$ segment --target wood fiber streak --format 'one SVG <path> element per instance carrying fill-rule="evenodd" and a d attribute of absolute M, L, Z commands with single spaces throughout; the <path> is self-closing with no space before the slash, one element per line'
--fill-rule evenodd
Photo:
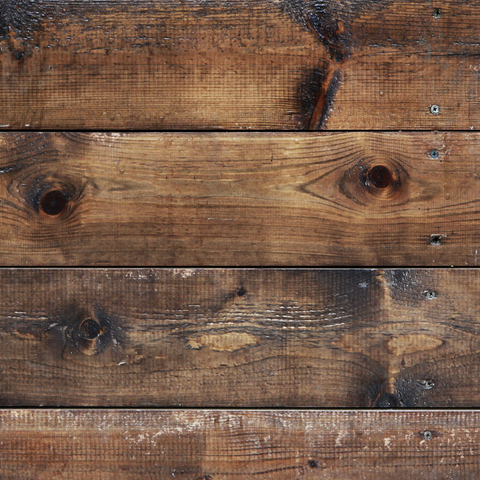
<path fill-rule="evenodd" d="M 0 306 L 0 404 L 4 406 L 215 407 L 311 407 L 320 408 L 409 407 L 480 407 L 480 326 L 480 270 L 470 269 L 322 270 L 196 269 L 1 269 L 0 278 L 1 301 Z"/>
<path fill-rule="evenodd" d="M 255 478 L 261 480 L 321 479 L 398 480 L 421 478 L 427 480 L 476 480 L 478 476 L 480 429 L 480 416 L 478 412 L 437 412 L 295 411 L 175 411 L 67 410 L 8 410 L 0 412 L 2 435 L 0 474 L 2 478 L 27 480 L 48 479 L 134 480 L 143 479 L 227 480 L 233 478 Z"/>
<path fill-rule="evenodd" d="M 257 0 L 161 0 L 3 0 L 0 9 L 0 128 L 9 129 L 301 129 L 476 129 L 480 127 L 479 88 L 479 1 L 442 0 L 439 16 L 430 0 Z M 432 103 L 440 107 L 439 116 L 429 113 Z"/>
<path fill-rule="evenodd" d="M 306 133 L 176 133 L 11 133 L 0 134 L 0 266 L 313 266 L 476 266 L 480 241 L 478 133 Z"/>

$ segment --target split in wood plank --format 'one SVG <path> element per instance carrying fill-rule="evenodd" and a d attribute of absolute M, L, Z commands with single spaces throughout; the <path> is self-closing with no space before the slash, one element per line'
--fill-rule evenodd
<path fill-rule="evenodd" d="M 476 266 L 480 244 L 480 163 L 478 152 L 480 133 L 309 133 L 179 133 L 162 134 L 144 133 L 11 133 L 0 134 L 0 266 L 375 266 Z"/>
<path fill-rule="evenodd" d="M 133 1 L 109 0 L 62 1 L 4 0 L 0 12 L 0 128 L 21 129 L 146 129 L 150 130 L 219 128 L 224 129 L 476 129 L 480 128 L 479 1 L 442 0 L 439 8 L 429 0 L 333 0 L 320 2 L 313 0 L 208 0 L 137 0 Z"/>
<path fill-rule="evenodd" d="M 182 411 L 62 410 L 2 410 L 0 414 L 1 448 L 0 477 L 12 480 L 48 479 L 131 480 L 143 479 L 216 480 L 238 479 L 279 480 L 305 479 L 370 480 L 421 478 L 427 480 L 449 479 L 476 480 L 478 476 L 480 429 L 480 413 L 475 411 L 448 412 L 332 411 Z"/>
<path fill-rule="evenodd" d="M 480 269 L 391 270 L 155 269 L 142 270 L 116 269 L 1 269 L 0 274 L 0 345 L 0 405 L 43 406 L 281 407 L 461 407 L 480 408 Z"/>

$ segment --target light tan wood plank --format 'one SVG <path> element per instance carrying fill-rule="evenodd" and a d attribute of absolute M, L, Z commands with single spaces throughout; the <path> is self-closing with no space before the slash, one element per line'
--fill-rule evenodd
<path fill-rule="evenodd" d="M 480 407 L 480 328 L 478 322 L 480 307 L 480 270 L 399 270 L 147 269 L 133 270 L 59 269 L 1 269 L 0 274 L 0 405 L 67 406 L 267 407 L 451 407 Z"/>
<path fill-rule="evenodd" d="M 476 266 L 480 246 L 478 133 L 419 133 L 277 133 L 172 133 L 168 134 L 72 133 L 3 133 L 0 138 L 0 265 L 7 266 L 236 266 Z"/>
<path fill-rule="evenodd" d="M 437 5 L 425 0 L 312 1 L 306 0 L 161 1 L 79 0 L 3 0 L 0 15 L 0 128 L 65 129 L 198 129 L 215 128 L 238 129 L 478 129 L 480 125 L 478 43 L 479 1 L 444 0 Z M 429 112 L 432 105 L 439 105 L 439 115 Z"/>
<path fill-rule="evenodd" d="M 1 438 L 2 445 L 0 471 L 2 478 L 27 480 L 96 479 L 106 480 L 161 479 L 216 480 L 256 478 L 262 480 L 320 479 L 371 480 L 418 478 L 427 480 L 476 479 L 478 475 L 480 428 L 480 417 L 477 411 L 448 412 L 302 411 L 196 411 L 48 410 L 5 410 L 0 412 Z"/>

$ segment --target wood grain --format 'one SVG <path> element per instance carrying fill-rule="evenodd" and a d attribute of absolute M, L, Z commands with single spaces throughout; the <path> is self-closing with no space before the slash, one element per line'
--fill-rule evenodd
<path fill-rule="evenodd" d="M 456 412 L 300 411 L 193 411 L 51 410 L 0 410 L 2 447 L 0 454 L 0 474 L 2 478 L 27 480 L 96 479 L 106 480 L 161 479 L 216 480 L 257 478 L 261 480 L 323 479 L 398 480 L 417 477 L 427 480 L 476 479 L 478 475 L 480 428 L 480 413 L 468 411 Z"/>
<path fill-rule="evenodd" d="M 451 132 L 403 133 L 269 133 L 135 133 L 3 133 L 0 137 L 0 266 L 313 266 L 476 266 L 480 242 L 478 181 L 480 173 L 478 154 L 479 134 Z"/>
<path fill-rule="evenodd" d="M 307 129 L 474 129 L 480 128 L 478 43 L 479 1 L 444 0 L 437 5 L 428 0 L 343 0 L 339 1 L 291 0 L 170 0 L 87 0 L 3 0 L 0 12 L 0 128 L 13 129 Z M 439 115 L 430 114 L 430 106 L 439 105 Z"/>
<path fill-rule="evenodd" d="M 0 308 L 0 404 L 4 406 L 225 407 L 334 407 L 429 407 L 480 408 L 480 326 L 480 271 L 475 269 L 322 270 L 228 269 L 1 269 L 0 278 L 1 303 Z"/>

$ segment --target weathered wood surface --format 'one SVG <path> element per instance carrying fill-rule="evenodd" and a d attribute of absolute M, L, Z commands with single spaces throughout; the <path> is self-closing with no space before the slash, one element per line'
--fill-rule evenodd
<path fill-rule="evenodd" d="M 0 404 L 6 406 L 45 406 L 280 407 L 480 407 L 480 271 L 474 269 L 386 270 L 165 269 L 104 269 L 1 269 L 0 274 Z"/>
<path fill-rule="evenodd" d="M 0 265 L 5 266 L 310 266 L 476 266 L 480 242 L 479 133 L 307 133 L 196 133 L 144 134 L 68 133 L 11 133 L 0 134 Z"/>
<path fill-rule="evenodd" d="M 112 480 L 155 479 L 216 480 L 238 479 L 281 480 L 304 479 L 371 480 L 419 478 L 427 480 L 476 480 L 478 476 L 480 429 L 480 413 L 471 411 L 449 412 L 329 411 L 162 411 L 82 410 L 2 410 L 0 414 L 0 478 L 34 480 L 86 479 Z"/>
<path fill-rule="evenodd" d="M 321 0 L 193 0 L 87 0 L 3 0 L 0 9 L 0 128 L 65 129 L 195 129 L 215 128 L 238 129 L 476 129 L 480 127 L 479 1 L 444 0 L 437 5 L 429 0 Z M 439 105 L 439 115 L 429 112 L 432 105 Z"/>

